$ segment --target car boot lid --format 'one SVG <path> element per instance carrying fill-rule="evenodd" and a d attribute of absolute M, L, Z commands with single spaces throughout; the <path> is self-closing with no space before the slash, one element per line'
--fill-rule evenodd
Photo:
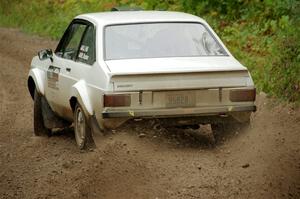
<path fill-rule="evenodd" d="M 240 64 L 237 60 L 230 56 L 207 56 L 203 57 L 187 57 L 165 58 L 155 58 L 133 59 L 109 60 L 105 61 L 112 75 L 124 75 L 147 74 L 152 74 L 175 73 L 184 73 L 201 72 L 236 71 L 247 71 L 247 68 Z"/>

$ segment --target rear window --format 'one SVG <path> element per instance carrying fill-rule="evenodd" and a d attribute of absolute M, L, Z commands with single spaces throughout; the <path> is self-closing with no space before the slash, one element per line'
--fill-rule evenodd
<path fill-rule="evenodd" d="M 203 24 L 197 23 L 146 23 L 144 24 L 135 24 L 113 25 L 105 27 L 104 34 L 105 45 L 104 47 L 106 60 L 128 59 L 149 58 L 176 57 L 208 56 L 223 56 L 227 55 L 225 51 L 217 40 L 212 35 Z"/>

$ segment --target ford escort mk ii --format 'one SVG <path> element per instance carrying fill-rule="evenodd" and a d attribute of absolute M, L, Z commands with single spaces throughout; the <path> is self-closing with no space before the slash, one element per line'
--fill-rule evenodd
<path fill-rule="evenodd" d="M 214 133 L 233 124 L 242 126 L 249 124 L 250 114 L 257 109 L 254 104 L 255 98 L 255 87 L 250 74 L 247 69 L 234 58 L 216 34 L 204 20 L 196 16 L 178 12 L 156 11 L 124 11 L 120 12 L 111 12 L 84 14 L 76 17 L 67 28 L 55 51 L 48 49 L 40 51 L 32 61 L 28 79 L 29 92 L 34 100 L 34 134 L 51 133 L 51 129 L 62 128 L 74 123 L 74 129 L 77 146 L 81 149 L 87 148 L 93 141 L 93 133 L 107 129 L 115 128 L 128 120 L 136 118 L 144 119 L 151 118 L 157 118 L 171 125 L 177 126 L 211 124 Z"/>

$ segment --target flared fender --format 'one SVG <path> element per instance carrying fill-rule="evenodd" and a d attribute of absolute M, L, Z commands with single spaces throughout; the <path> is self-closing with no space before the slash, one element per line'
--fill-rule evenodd
<path fill-rule="evenodd" d="M 46 94 L 45 93 L 45 81 L 43 81 L 47 78 L 44 76 L 46 76 L 45 72 L 37 68 L 34 68 L 30 70 L 28 76 L 28 80 L 31 77 L 33 80 L 35 84 L 35 86 L 38 92 L 42 95 Z"/>
<path fill-rule="evenodd" d="M 69 99 L 73 98 L 71 97 L 76 97 L 77 100 L 80 104 L 88 116 L 92 116 L 93 114 L 93 110 L 91 102 L 89 98 L 89 91 L 85 81 L 83 80 L 81 80 L 74 84 L 71 89 L 70 97 Z"/>

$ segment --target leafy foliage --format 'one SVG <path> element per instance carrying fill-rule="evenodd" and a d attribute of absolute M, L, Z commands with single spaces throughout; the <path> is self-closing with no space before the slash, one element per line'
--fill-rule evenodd
<path fill-rule="evenodd" d="M 56 39 L 60 38 L 71 19 L 78 14 L 89 12 L 109 11 L 113 6 L 140 6 L 147 10 L 162 10 L 183 11 L 200 16 L 209 22 L 229 48 L 233 55 L 249 68 L 256 84 L 258 88 L 270 94 L 289 101 L 300 101 L 300 0 L 189 0 L 46 0 L 42 1 L 20 0 L 0 0 L 0 25 L 12 27 L 21 27 L 25 32 L 36 33 L 43 36 L 49 36 Z"/>

